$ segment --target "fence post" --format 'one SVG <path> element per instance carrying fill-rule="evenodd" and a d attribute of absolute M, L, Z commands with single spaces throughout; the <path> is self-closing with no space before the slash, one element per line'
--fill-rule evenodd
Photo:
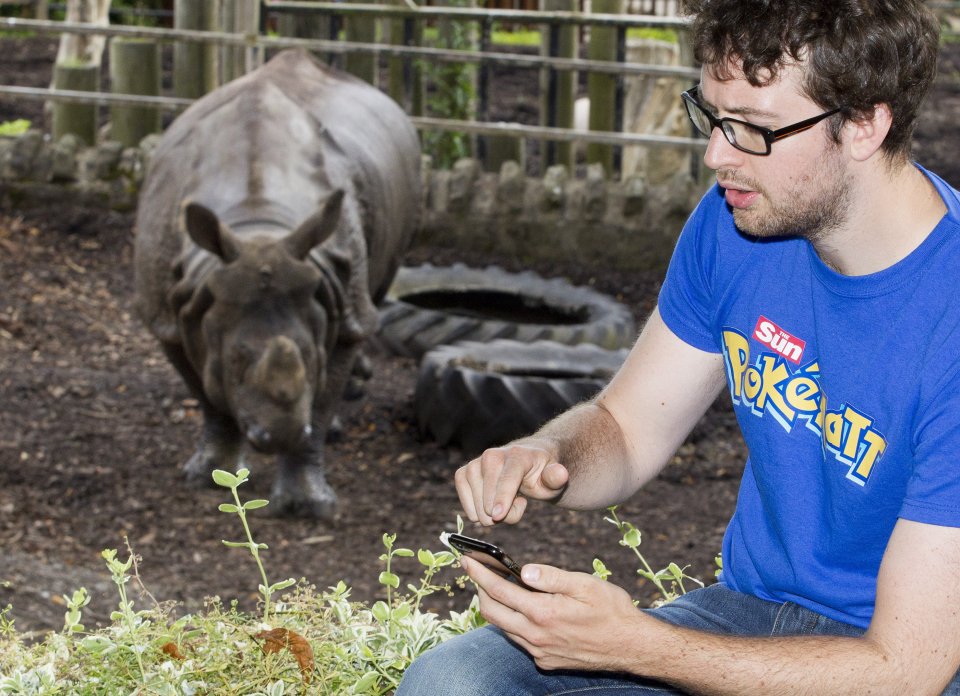
<path fill-rule="evenodd" d="M 590 113 L 589 124 L 590 130 L 601 131 L 617 131 L 617 83 L 622 77 L 609 74 L 590 73 L 588 77 L 588 94 L 590 101 Z M 588 57 L 592 60 L 614 61 L 618 59 L 618 27 L 591 26 L 588 50 Z M 587 163 L 601 162 L 608 176 L 614 171 L 614 146 L 592 143 L 587 146 Z M 623 0 L 592 0 L 591 11 L 595 13 L 623 14 Z"/>
<path fill-rule="evenodd" d="M 52 131 L 54 142 L 58 142 L 64 135 L 72 133 L 80 137 L 88 145 L 95 145 L 97 136 L 98 111 L 96 105 L 61 102 L 54 102 L 52 110 Z M 59 90 L 98 91 L 100 80 L 100 65 L 59 62 L 54 65 L 53 87 Z"/>
<path fill-rule="evenodd" d="M 221 25 L 225 31 L 239 34 L 254 35 L 258 33 L 260 28 L 259 16 L 260 8 L 260 0 L 231 0 L 221 3 Z M 257 61 L 251 49 L 241 45 L 221 46 L 221 62 L 222 82 L 228 82 L 243 76 L 257 66 Z"/>
<path fill-rule="evenodd" d="M 100 73 L 105 37 L 101 35 L 82 35 L 62 34 L 54 67 L 53 86 L 57 89 L 85 91 L 98 91 L 100 86 Z M 52 107 L 52 128 L 54 140 L 58 141 L 64 134 L 73 133 L 79 136 L 89 145 L 96 144 L 98 108 L 94 105 L 57 102 Z M 110 0 L 68 0 L 66 21 L 105 25 L 109 24 L 109 10 Z"/>
<path fill-rule="evenodd" d="M 423 73 L 419 60 L 408 57 L 392 57 L 388 58 L 388 93 L 411 115 L 423 115 Z M 413 46 L 422 44 L 423 27 L 421 22 L 414 18 L 393 18 L 384 20 L 388 27 L 386 32 L 392 45 Z M 393 0 L 393 4 L 405 6 L 404 0 Z"/>
<path fill-rule="evenodd" d="M 204 43 L 202 47 L 203 56 L 204 92 L 212 91 L 222 84 L 222 80 L 220 67 L 221 57 L 220 46 L 214 43 Z M 210 31 L 220 31 L 224 29 L 221 17 L 222 0 L 204 0 L 203 5 L 204 12 L 203 19 L 203 29 Z"/>
<path fill-rule="evenodd" d="M 377 53 L 368 53 L 350 52 L 345 57 L 345 65 L 346 71 L 366 81 L 370 84 L 376 86 L 378 82 L 377 77 L 377 71 L 378 57 Z M 345 37 L 348 42 L 369 43 L 376 43 L 376 20 L 373 16 L 351 15 L 346 17 L 345 26 Z M 357 3 L 365 0 L 349 0 Z"/>
<path fill-rule="evenodd" d="M 574 128 L 574 108 L 577 75 L 576 71 L 559 71 L 554 68 L 546 68 L 540 71 L 541 125 L 551 127 Z M 578 30 L 575 24 L 551 24 L 544 25 L 541 41 L 541 54 L 551 57 L 576 58 L 578 46 L 577 37 Z M 574 163 L 574 144 L 569 142 L 543 141 L 541 145 L 544 166 L 563 164 L 572 170 Z M 540 0 L 540 10 L 547 12 L 563 11 L 574 12 L 578 10 L 578 0 Z"/>
<path fill-rule="evenodd" d="M 204 66 L 204 46 L 197 42 L 177 42 L 174 46 L 174 64 L 173 83 L 175 97 L 193 99 L 198 98 L 205 93 Z M 204 0 L 175 0 L 174 11 L 174 28 L 180 30 L 201 30 L 205 29 L 204 16 Z"/>
<path fill-rule="evenodd" d="M 111 89 L 113 93 L 155 96 L 160 96 L 161 73 L 160 46 L 149 40 L 114 37 L 110 43 L 110 63 Z M 162 130 L 160 112 L 156 107 L 142 106 L 111 106 L 111 138 L 127 147 L 137 146 L 145 136 Z"/>
<path fill-rule="evenodd" d="M 309 13 L 283 13 L 278 16 L 277 29 L 280 36 L 295 38 L 316 39 L 328 39 L 335 38 L 332 34 L 332 27 L 333 23 L 330 15 L 314 12 Z M 321 58 L 327 63 L 332 63 L 331 55 L 326 55 Z"/>

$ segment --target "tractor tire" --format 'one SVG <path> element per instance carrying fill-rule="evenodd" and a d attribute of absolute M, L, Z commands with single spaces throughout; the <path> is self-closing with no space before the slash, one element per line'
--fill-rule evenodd
<path fill-rule="evenodd" d="M 550 341 L 523 343 L 511 340 L 495 340 L 488 343 L 466 342 L 434 348 L 422 357 L 415 392 L 415 409 L 421 434 L 434 438 L 441 445 L 459 445 L 468 457 L 533 432 L 550 419 L 574 405 L 591 398 L 602 389 L 627 357 L 628 349 L 612 351 L 590 344 L 569 346 Z"/>
<path fill-rule="evenodd" d="M 636 326 L 630 309 L 613 298 L 589 288 L 573 285 L 561 278 L 546 279 L 532 272 L 510 273 L 496 266 L 479 269 L 459 264 L 439 267 L 426 264 L 420 266 L 400 268 L 381 308 L 379 334 L 384 346 L 397 355 L 419 358 L 430 349 L 464 340 L 487 342 L 501 337 L 527 343 L 538 340 L 549 340 L 568 345 L 591 343 L 611 350 L 627 347 L 634 341 Z"/>

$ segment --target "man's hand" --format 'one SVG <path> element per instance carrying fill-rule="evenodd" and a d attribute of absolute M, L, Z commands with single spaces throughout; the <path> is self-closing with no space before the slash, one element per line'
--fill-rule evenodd
<path fill-rule="evenodd" d="M 488 449 L 479 457 L 457 470 L 455 477 L 456 488 L 465 513 L 470 520 L 488 526 L 499 522 L 516 523 L 526 510 L 527 498 L 550 501 L 561 495 L 569 479 L 568 470 L 558 462 L 555 448 L 549 441 L 528 439 L 500 448 Z"/>
<path fill-rule="evenodd" d="M 525 584 L 541 592 L 532 592 L 497 575 L 477 562 L 463 558 L 463 567 L 479 587 L 480 613 L 489 622 L 499 627 L 514 641 L 530 654 L 540 669 L 566 669 L 622 671 L 625 666 L 623 662 L 624 646 L 635 643 L 638 634 L 648 622 L 660 623 L 635 608 L 630 597 L 622 588 L 587 574 L 564 571 L 551 566 L 530 564 L 523 566 L 522 576 Z"/>

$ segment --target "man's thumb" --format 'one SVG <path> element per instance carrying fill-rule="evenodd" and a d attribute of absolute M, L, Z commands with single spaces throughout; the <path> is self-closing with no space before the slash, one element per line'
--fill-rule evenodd
<path fill-rule="evenodd" d="M 555 491 L 559 491 L 565 487 L 569 478 L 569 472 L 564 466 L 556 462 L 547 465 L 544 469 L 541 475 L 541 484 L 548 489 Z"/>

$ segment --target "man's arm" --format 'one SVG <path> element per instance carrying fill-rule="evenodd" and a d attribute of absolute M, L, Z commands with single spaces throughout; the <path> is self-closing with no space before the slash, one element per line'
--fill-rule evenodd
<path fill-rule="evenodd" d="M 717 635 L 669 625 L 633 608 L 623 590 L 585 574 L 569 573 L 547 566 L 527 565 L 523 571 L 525 583 L 545 593 L 531 593 L 498 577 L 473 562 L 466 567 L 481 588 L 481 614 L 507 632 L 544 669 L 568 668 L 627 672 L 667 682 L 693 694 L 779 696 L 841 694 L 935 696 L 941 693 L 960 666 L 960 529 L 899 520 L 889 543 L 879 573 L 875 616 L 866 634 L 861 638 L 813 636 L 745 638 Z"/>
<path fill-rule="evenodd" d="M 719 393 L 724 383 L 722 356 L 694 349 L 672 333 L 655 309 L 620 370 L 597 398 L 570 410 L 545 425 L 536 434 L 487 451 L 457 471 L 455 478 L 460 500 L 469 519 L 489 525 L 500 521 L 517 522 L 526 508 L 526 497 L 557 502 L 568 508 L 595 509 L 623 501 L 660 471 Z"/>

